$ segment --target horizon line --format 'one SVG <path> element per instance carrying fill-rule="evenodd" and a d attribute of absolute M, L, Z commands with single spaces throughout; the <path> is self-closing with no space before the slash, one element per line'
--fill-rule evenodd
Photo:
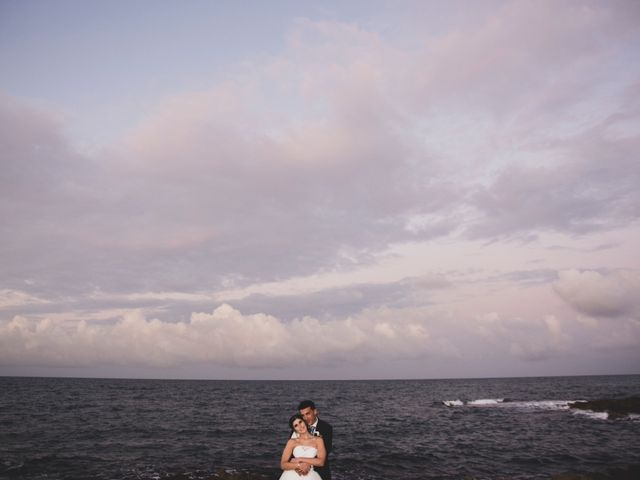
<path fill-rule="evenodd" d="M 588 377 L 638 376 L 640 373 L 608 373 L 606 374 L 575 374 L 508 376 L 464 377 L 444 377 L 422 378 L 417 377 L 397 378 L 373 378 L 313 379 L 280 379 L 276 378 L 260 379 L 218 378 L 181 378 L 135 377 L 119 377 L 97 376 L 93 377 L 85 376 L 57 376 L 35 375 L 0 375 L 0 378 L 60 379 L 93 380 L 132 380 L 145 381 L 149 380 L 164 381 L 208 381 L 231 382 L 356 382 L 360 381 L 364 382 L 371 381 L 430 381 L 453 380 L 482 380 L 505 379 L 524 379 L 547 378 Z"/>

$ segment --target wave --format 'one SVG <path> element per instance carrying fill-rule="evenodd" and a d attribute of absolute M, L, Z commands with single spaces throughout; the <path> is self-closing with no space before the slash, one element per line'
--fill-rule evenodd
<path fill-rule="evenodd" d="M 523 409 L 534 410 L 569 410 L 569 404 L 576 400 L 540 400 L 518 401 L 502 398 L 482 398 L 484 399 L 464 400 L 457 399 L 455 400 L 445 400 L 441 402 L 446 406 L 451 407 L 469 407 L 490 408 L 494 407 L 503 408 Z"/>
<path fill-rule="evenodd" d="M 624 419 L 632 421 L 640 421 L 640 413 L 625 411 L 621 412 L 614 410 L 613 414 L 609 411 L 602 408 L 598 407 L 598 402 L 604 401 L 570 400 L 537 400 L 519 401 L 501 398 L 481 398 L 483 399 L 465 400 L 458 399 L 452 400 L 443 400 L 441 403 L 448 407 L 453 407 L 490 408 L 494 407 L 527 410 L 552 410 L 566 411 L 570 410 L 575 415 L 579 415 L 596 420 L 609 420 Z M 629 403 L 632 399 L 626 399 L 621 401 Z M 596 405 L 593 409 L 589 408 L 592 404 Z M 611 403 L 616 402 L 616 400 L 607 400 Z"/>
<path fill-rule="evenodd" d="M 500 404 L 504 402 L 503 398 L 499 399 L 483 399 L 473 400 L 467 403 L 468 405 L 475 406 L 492 406 Z"/>
<path fill-rule="evenodd" d="M 581 416 L 585 416 L 592 419 L 599 420 L 608 420 L 609 416 L 608 412 L 597 412 L 589 410 L 574 410 L 571 412 L 575 415 Z"/>
<path fill-rule="evenodd" d="M 506 400 L 501 398 L 499 399 L 486 399 L 466 400 L 462 400 L 458 399 L 454 400 L 445 400 L 441 402 L 446 406 L 451 407 L 466 406 L 464 405 L 473 406 L 493 406 L 504 402 Z"/>

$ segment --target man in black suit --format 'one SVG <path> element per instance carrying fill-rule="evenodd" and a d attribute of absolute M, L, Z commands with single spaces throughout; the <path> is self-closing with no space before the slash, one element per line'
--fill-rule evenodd
<path fill-rule="evenodd" d="M 324 466 L 315 468 L 315 469 L 322 478 L 324 480 L 331 480 L 330 460 L 330 454 L 332 450 L 332 442 L 333 428 L 329 423 L 318 418 L 318 412 L 313 401 L 309 400 L 305 400 L 299 403 L 298 408 L 299 413 L 302 415 L 305 421 L 309 426 L 309 432 L 313 435 L 320 435 L 323 439 L 326 451 L 326 458 Z"/>

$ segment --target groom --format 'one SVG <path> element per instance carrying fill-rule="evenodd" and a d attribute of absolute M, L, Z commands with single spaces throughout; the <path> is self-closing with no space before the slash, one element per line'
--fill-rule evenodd
<path fill-rule="evenodd" d="M 313 435 L 319 435 L 323 439 L 326 451 L 326 459 L 323 467 L 316 467 L 315 469 L 323 480 L 331 480 L 331 475 L 329 457 L 332 450 L 332 441 L 333 427 L 328 423 L 318 418 L 318 412 L 313 401 L 309 400 L 304 400 L 298 404 L 298 411 L 303 417 L 305 421 L 309 426 L 309 432 Z M 307 472 L 297 472 L 304 475 L 309 472 L 307 468 Z"/>

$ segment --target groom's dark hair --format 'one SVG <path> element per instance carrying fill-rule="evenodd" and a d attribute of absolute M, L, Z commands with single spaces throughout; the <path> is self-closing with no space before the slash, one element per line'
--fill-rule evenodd
<path fill-rule="evenodd" d="M 304 400 L 300 402 L 298 406 L 298 411 L 308 408 L 310 408 L 313 410 L 317 409 L 316 408 L 314 402 L 310 400 Z"/>

